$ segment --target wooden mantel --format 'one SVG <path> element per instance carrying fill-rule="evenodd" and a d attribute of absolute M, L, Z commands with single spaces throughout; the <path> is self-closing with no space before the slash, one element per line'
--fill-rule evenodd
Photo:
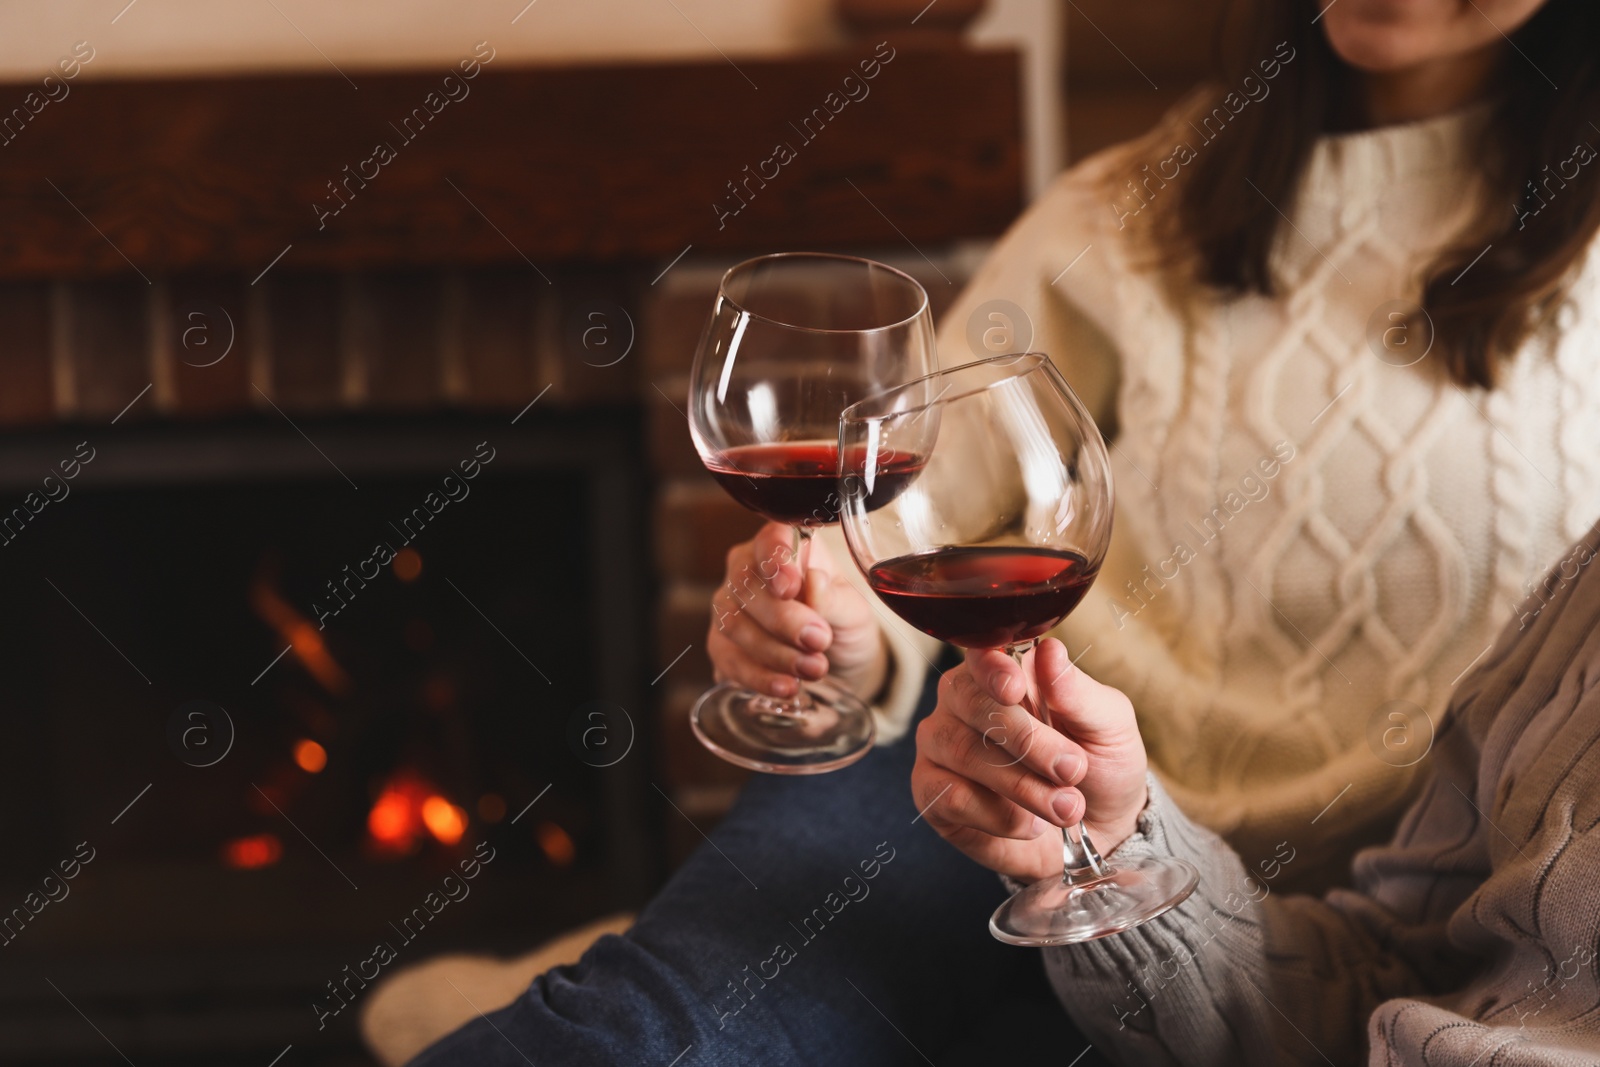
<path fill-rule="evenodd" d="M 10 126 L 0 153 L 0 279 L 33 279 L 223 271 L 253 277 L 279 257 L 289 269 L 353 269 L 403 266 L 663 262 L 684 252 L 910 241 L 920 244 L 994 235 L 1016 215 L 1023 199 L 1016 53 L 967 49 L 947 40 L 890 33 L 858 39 L 834 52 L 781 59 L 596 67 L 516 68 L 490 58 L 469 81 L 459 70 L 362 76 L 359 91 L 337 75 L 79 82 L 69 96 Z M 27 86 L 7 86 L 0 119 L 22 102 Z M 385 163 L 374 158 L 380 143 L 393 154 Z"/>

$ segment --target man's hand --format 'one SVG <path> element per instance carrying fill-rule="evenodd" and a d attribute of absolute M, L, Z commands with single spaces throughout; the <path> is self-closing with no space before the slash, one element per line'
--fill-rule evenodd
<path fill-rule="evenodd" d="M 1007 654 L 993 650 L 968 650 L 965 663 L 943 675 L 936 710 L 919 725 L 912 788 L 914 801 L 938 834 L 983 866 L 1026 882 L 1060 874 L 1063 859 L 1060 829 L 1082 819 L 1101 853 L 1110 853 L 1133 832 L 1147 799 L 1147 759 L 1130 700 L 1119 690 L 1100 684 L 1072 664 L 1061 641 L 1046 639 L 1028 657 L 1026 674 Z M 1047 726 L 1019 705 L 1029 695 L 1049 708 L 1051 725 Z"/>

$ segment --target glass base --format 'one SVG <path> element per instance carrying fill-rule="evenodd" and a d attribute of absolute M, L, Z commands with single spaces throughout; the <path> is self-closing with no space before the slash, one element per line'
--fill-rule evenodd
<path fill-rule="evenodd" d="M 1013 945 L 1036 947 L 1080 943 L 1123 932 L 1154 918 L 1187 898 L 1198 884 L 1199 873 L 1189 862 L 1174 858 L 1142 858 L 1110 866 L 1104 875 L 1069 884 L 1061 878 L 1048 878 L 1019 890 L 996 910 L 989 923 L 994 938 Z"/>
<path fill-rule="evenodd" d="M 825 679 L 803 685 L 796 701 L 767 697 L 726 682 L 702 695 L 690 715 L 694 733 L 707 748 L 729 762 L 758 771 L 782 774 L 817 774 L 841 768 L 861 759 L 872 747 L 876 729 L 870 708 L 852 693 Z"/>

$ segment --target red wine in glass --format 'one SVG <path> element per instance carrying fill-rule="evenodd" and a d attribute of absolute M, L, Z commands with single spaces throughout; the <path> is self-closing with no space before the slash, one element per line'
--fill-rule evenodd
<path fill-rule="evenodd" d="M 735 500 L 772 521 L 794 526 L 793 554 L 777 562 L 806 568 L 814 529 L 838 522 L 840 514 L 838 429 L 840 412 L 849 404 L 919 377 L 936 368 L 935 342 L 927 295 L 912 277 L 885 265 L 856 257 L 807 253 L 762 256 L 737 265 L 724 275 L 692 369 L 688 416 L 692 439 L 707 470 Z M 690 723 L 700 741 L 724 760 L 770 773 L 813 774 L 847 766 L 870 751 L 876 728 L 870 707 L 847 687 L 826 677 L 798 684 L 794 697 L 781 698 L 726 682 L 708 691 L 691 710 Z M 873 482 L 863 506 L 881 507 L 914 480 L 923 463 L 910 452 L 884 463 L 882 477 Z"/>
<path fill-rule="evenodd" d="M 839 521 L 838 473 L 839 451 L 835 441 L 801 441 L 736 446 L 705 462 L 708 470 L 723 488 L 741 504 L 775 522 L 796 525 L 817 526 Z M 906 487 L 924 464 L 920 458 L 907 456 L 883 465 L 866 503 L 868 509 L 880 508 Z"/>
<path fill-rule="evenodd" d="M 989 359 L 942 371 L 855 404 L 841 414 L 839 437 L 844 532 L 853 558 L 882 603 L 915 628 L 960 647 L 1005 649 L 1025 669 L 1024 653 L 1082 602 L 1097 574 L 1109 544 L 1114 504 L 1109 459 L 1098 428 L 1047 357 L 1038 353 Z M 991 934 L 1006 943 L 1036 947 L 1082 942 L 1138 926 L 1188 897 L 1199 880 L 1194 866 L 1172 857 L 1101 858 L 1082 825 L 1062 829 L 1063 873 L 1020 889 L 990 917 Z M 872 506 L 868 489 L 881 470 L 902 454 L 922 457 L 921 469 L 890 500 Z M 1028 699 L 1023 701 L 1048 730 L 1054 722 Z"/>
<path fill-rule="evenodd" d="M 869 585 L 890 609 L 917 629 L 955 645 L 970 648 L 998 648 L 1041 637 L 1058 624 L 1079 604 L 1098 572 L 1080 553 L 1063 549 L 1001 546 L 997 547 L 952 547 L 904 556 L 874 565 L 867 573 Z"/>

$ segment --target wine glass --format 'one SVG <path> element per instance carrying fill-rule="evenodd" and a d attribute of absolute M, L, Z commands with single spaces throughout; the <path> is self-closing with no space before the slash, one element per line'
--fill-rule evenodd
<path fill-rule="evenodd" d="M 838 520 L 837 433 L 840 411 L 851 403 L 928 373 L 937 367 L 928 296 L 917 282 L 899 270 L 862 258 L 814 253 L 783 253 L 750 259 L 725 273 L 692 370 L 689 424 L 694 443 L 709 472 L 736 501 L 771 520 L 794 526 L 793 556 L 759 562 L 731 593 L 737 611 L 789 560 L 796 557 L 804 575 L 814 529 Z M 844 687 L 826 678 L 801 685 L 787 701 L 724 683 L 705 693 L 691 713 L 691 725 L 702 743 L 727 761 L 755 770 L 792 774 L 820 773 L 848 765 L 869 752 L 876 732 L 869 707 Z M 910 478 L 910 469 L 885 472 L 885 481 Z"/>
<path fill-rule="evenodd" d="M 1090 588 L 1106 553 L 1112 528 L 1113 490 L 1108 458 L 1099 429 L 1047 356 L 1035 353 L 996 357 L 939 372 L 853 405 L 841 415 L 839 441 L 845 534 L 852 556 L 879 598 L 910 625 L 941 640 L 966 648 L 1004 648 L 1021 666 L 1025 652 L 1075 608 Z M 1024 887 L 999 907 L 989 922 L 992 935 L 1014 945 L 1043 946 L 1089 941 L 1136 926 L 1186 899 L 1199 880 L 1194 866 L 1175 858 L 1132 859 L 1113 866 L 1102 858 L 1081 823 L 1063 830 L 1064 874 Z M 871 505 L 876 483 L 905 456 L 919 456 L 917 475 L 882 504 Z M 1050 729 L 1049 711 L 1025 697 L 1024 706 Z"/>

